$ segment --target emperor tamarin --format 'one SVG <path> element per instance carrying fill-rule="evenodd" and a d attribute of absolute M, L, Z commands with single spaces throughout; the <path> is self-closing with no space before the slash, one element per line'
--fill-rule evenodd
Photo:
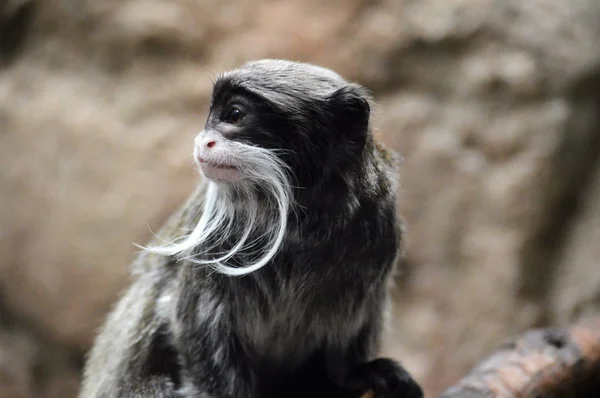
<path fill-rule="evenodd" d="M 357 397 L 371 389 L 376 397 L 421 398 L 421 388 L 397 362 L 384 358 L 375 359 L 393 266 L 400 250 L 401 230 L 395 207 L 396 166 L 393 155 L 373 140 L 370 123 L 370 97 L 363 87 L 345 80 L 333 71 L 310 64 L 279 60 L 260 60 L 221 75 L 215 80 L 207 123 L 194 142 L 194 161 L 204 177 L 196 191 L 133 263 L 133 281 L 101 330 L 87 362 L 80 398 L 159 397 L 218 398 Z"/>

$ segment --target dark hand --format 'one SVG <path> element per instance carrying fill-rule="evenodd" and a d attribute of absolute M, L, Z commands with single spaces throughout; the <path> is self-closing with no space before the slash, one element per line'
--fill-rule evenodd
<path fill-rule="evenodd" d="M 390 359 L 384 358 L 380 358 L 359 366 L 354 370 L 352 379 L 361 381 L 366 390 L 372 390 L 374 398 L 422 398 L 423 394 L 422 389 L 406 370 L 398 363 Z"/>

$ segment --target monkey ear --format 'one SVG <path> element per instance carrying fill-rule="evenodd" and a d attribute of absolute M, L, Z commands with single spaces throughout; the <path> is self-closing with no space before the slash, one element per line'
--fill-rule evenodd
<path fill-rule="evenodd" d="M 356 148 L 359 153 L 364 147 L 368 133 L 370 114 L 369 96 L 365 89 L 358 85 L 354 84 L 349 84 L 333 92 L 328 99 L 333 118 L 333 128 L 343 137 L 347 138 Z"/>

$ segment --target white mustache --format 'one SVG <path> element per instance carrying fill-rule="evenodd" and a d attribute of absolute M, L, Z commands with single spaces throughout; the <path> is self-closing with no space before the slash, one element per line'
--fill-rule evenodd
<path fill-rule="evenodd" d="M 286 233 L 290 208 L 293 204 L 288 166 L 277 157 L 274 151 L 230 141 L 227 144 L 227 156 L 218 161 L 238 167 L 244 176 L 244 180 L 231 184 L 221 184 L 211 181 L 202 181 L 208 185 L 202 206 L 202 213 L 198 223 L 189 235 L 174 240 L 158 247 L 144 247 L 147 251 L 158 254 L 175 256 L 180 259 L 185 259 L 197 264 L 209 266 L 226 275 L 239 276 L 247 274 L 262 268 L 276 255 L 282 244 Z M 261 254 L 256 261 L 234 267 L 226 264 L 237 254 L 257 254 Z M 208 258 L 207 254 L 210 250 L 221 247 L 236 233 L 241 231 L 238 239 L 233 246 L 216 258 Z M 259 199 L 256 189 L 258 185 L 267 196 Z M 234 194 L 239 195 L 238 201 L 243 200 L 243 205 L 234 203 Z M 249 237 L 259 234 L 260 240 L 248 241 Z M 207 248 L 208 238 L 212 238 L 213 244 Z M 195 249 L 201 249 L 198 253 L 194 254 Z"/>

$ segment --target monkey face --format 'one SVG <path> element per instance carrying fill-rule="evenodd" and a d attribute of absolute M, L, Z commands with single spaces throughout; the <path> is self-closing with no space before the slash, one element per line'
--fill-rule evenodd
<path fill-rule="evenodd" d="M 261 182 L 274 168 L 288 175 L 295 185 L 310 186 L 327 174 L 342 168 L 360 164 L 360 157 L 367 139 L 370 109 L 366 92 L 362 87 L 349 83 L 330 70 L 307 64 L 277 60 L 265 60 L 249 63 L 236 70 L 221 75 L 215 83 L 211 100 L 211 108 L 205 128 L 195 139 L 194 158 L 202 173 L 216 183 L 237 184 L 244 182 Z"/>
<path fill-rule="evenodd" d="M 263 267 L 277 254 L 286 236 L 289 215 L 298 216 L 297 206 L 339 202 L 348 195 L 350 183 L 362 178 L 366 158 L 372 151 L 365 150 L 369 141 L 369 120 L 370 110 L 367 92 L 360 86 L 349 83 L 330 70 L 308 64 L 278 60 L 263 60 L 250 63 L 218 77 L 214 84 L 209 115 L 204 129 L 194 140 L 194 158 L 199 169 L 207 179 L 201 217 L 193 231 L 181 242 L 161 248 L 151 248 L 154 253 L 180 256 L 198 264 L 208 265 L 220 272 L 231 275 L 243 275 Z M 211 251 L 218 247 L 218 257 Z"/>
<path fill-rule="evenodd" d="M 242 95 L 236 95 L 230 97 L 224 102 L 211 107 L 211 111 L 204 130 L 195 138 L 194 147 L 194 160 L 201 171 L 207 178 L 219 182 L 235 182 L 244 179 L 244 166 L 251 155 L 252 149 L 236 139 L 241 134 L 251 126 L 253 119 L 257 118 L 256 111 L 249 100 Z"/>

